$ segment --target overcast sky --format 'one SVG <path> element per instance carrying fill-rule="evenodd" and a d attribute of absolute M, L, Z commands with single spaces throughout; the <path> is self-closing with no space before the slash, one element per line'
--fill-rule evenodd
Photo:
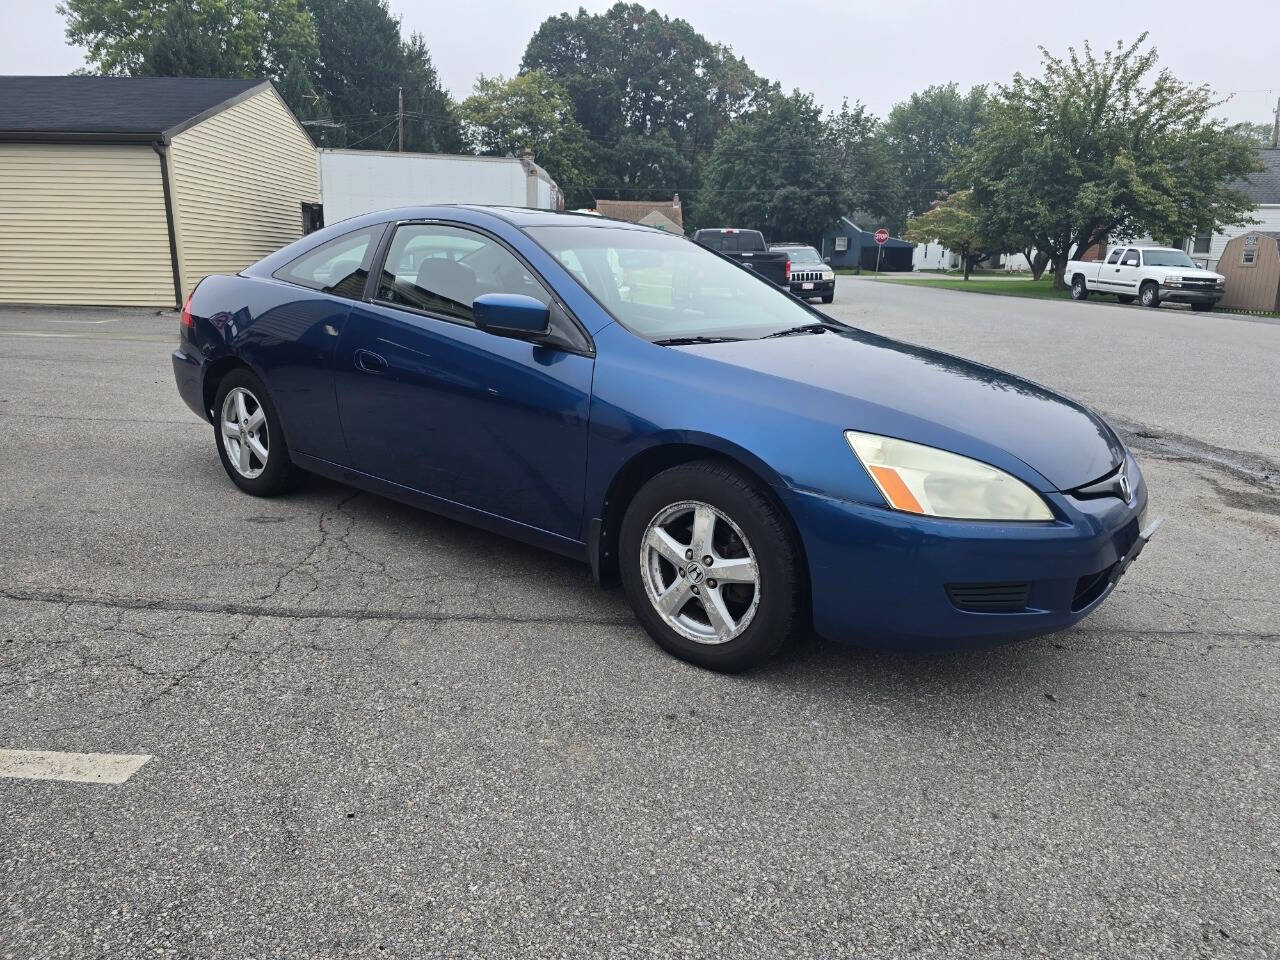
<path fill-rule="evenodd" d="M 882 117 L 894 103 L 931 84 L 955 81 L 963 86 L 1007 80 L 1015 70 L 1035 71 L 1040 43 L 1059 53 L 1086 40 L 1102 48 L 1149 29 L 1165 65 L 1184 81 L 1209 84 L 1232 99 L 1222 112 L 1231 119 L 1270 123 L 1280 87 L 1280 68 L 1274 59 L 1275 37 L 1280 34 L 1280 2 L 1261 0 L 1232 8 L 1184 0 L 1130 3 L 1080 2 L 1055 6 L 1030 3 L 888 0 L 823 2 L 798 0 L 666 0 L 652 4 L 668 15 L 680 15 L 711 40 L 731 45 L 757 73 L 812 93 L 827 107 L 837 107 L 842 99 L 861 100 Z M 528 39 L 544 18 L 578 6 L 550 0 L 468 0 L 464 3 L 429 0 L 390 0 L 391 9 L 403 18 L 404 32 L 423 32 L 445 85 L 458 97 L 468 94 L 477 72 L 509 75 L 516 71 Z M 81 51 L 67 46 L 55 0 L 0 0 L 9 10 L 0 40 L 0 74 L 64 74 L 83 64 Z M 609 3 L 583 3 L 592 12 L 606 9 Z"/>

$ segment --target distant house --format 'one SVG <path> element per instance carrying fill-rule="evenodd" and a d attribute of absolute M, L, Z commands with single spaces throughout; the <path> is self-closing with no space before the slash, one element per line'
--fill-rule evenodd
<path fill-rule="evenodd" d="M 0 76 L 0 250 L 0 302 L 156 306 L 176 306 L 207 273 L 233 273 L 302 235 L 304 215 L 319 201 L 316 155 L 311 139 L 268 80 L 67 76 Z"/>
<path fill-rule="evenodd" d="M 1261 148 L 1258 155 L 1265 169 L 1244 180 L 1232 185 L 1246 194 L 1254 205 L 1250 217 L 1261 222 L 1255 225 L 1231 227 L 1219 232 L 1199 235 L 1187 241 L 1183 247 L 1196 262 L 1211 270 L 1215 269 L 1229 242 L 1233 239 L 1251 232 L 1280 232 L 1280 148 Z"/>
<path fill-rule="evenodd" d="M 596 201 L 596 210 L 601 216 L 643 224 L 674 233 L 683 234 L 684 230 L 680 197 L 676 193 L 670 201 L 600 200 Z"/>
<path fill-rule="evenodd" d="M 850 216 L 844 216 L 830 229 L 823 234 L 821 254 L 833 267 L 876 269 L 878 255 L 880 271 L 912 271 L 914 245 L 907 241 L 890 236 L 880 252 L 874 238 L 875 229 L 864 229 Z"/>

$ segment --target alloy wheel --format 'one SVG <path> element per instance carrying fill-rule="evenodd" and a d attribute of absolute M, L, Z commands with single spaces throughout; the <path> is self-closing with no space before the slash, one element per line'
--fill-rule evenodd
<path fill-rule="evenodd" d="M 270 449 L 270 443 L 265 411 L 260 401 L 245 387 L 236 387 L 228 392 L 223 402 L 221 414 L 221 436 L 228 459 L 238 474 L 247 479 L 258 478 L 266 468 Z"/>
<path fill-rule="evenodd" d="M 725 513 L 702 501 L 682 501 L 663 508 L 650 521 L 641 540 L 641 574 L 650 602 L 670 628 L 691 641 L 703 644 L 724 644 L 736 638 L 749 626 L 758 609 L 760 597 L 760 573 L 756 557 L 741 530 Z"/>

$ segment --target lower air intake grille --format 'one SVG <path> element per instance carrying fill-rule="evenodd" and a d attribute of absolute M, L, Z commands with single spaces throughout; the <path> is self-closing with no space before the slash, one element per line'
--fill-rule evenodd
<path fill-rule="evenodd" d="M 1073 612 L 1078 611 L 1092 603 L 1105 591 L 1110 581 L 1115 564 L 1105 569 L 1094 574 L 1087 575 L 1079 578 L 1075 589 L 1071 608 Z"/>
<path fill-rule="evenodd" d="M 1015 612 L 1024 610 L 1027 605 L 1029 590 L 1029 582 L 981 582 L 979 583 L 959 583 L 946 585 L 946 592 L 952 603 L 959 609 L 974 612 Z"/>

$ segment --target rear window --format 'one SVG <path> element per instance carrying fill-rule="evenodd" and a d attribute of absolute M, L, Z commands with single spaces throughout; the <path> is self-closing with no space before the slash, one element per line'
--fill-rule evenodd
<path fill-rule="evenodd" d="M 755 252 L 764 252 L 766 248 L 762 234 L 756 231 L 735 231 L 731 233 L 718 231 L 701 231 L 695 236 L 696 241 L 704 246 L 721 253 Z"/>
<path fill-rule="evenodd" d="M 340 236 L 320 245 L 277 270 L 273 277 L 315 290 L 350 299 L 360 299 L 384 225 L 378 224 Z"/>

